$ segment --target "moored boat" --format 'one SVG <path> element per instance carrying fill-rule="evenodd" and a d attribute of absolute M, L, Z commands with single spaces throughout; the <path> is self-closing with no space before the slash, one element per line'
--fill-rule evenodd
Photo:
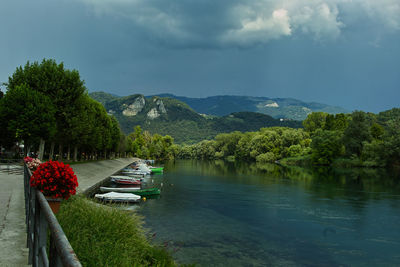
<path fill-rule="evenodd" d="M 163 168 L 165 167 L 149 167 L 152 173 L 162 173 L 163 172 Z"/>
<path fill-rule="evenodd" d="M 111 181 L 118 184 L 123 184 L 140 185 L 141 183 L 141 181 L 134 178 L 132 178 L 125 176 L 111 176 Z"/>
<path fill-rule="evenodd" d="M 101 194 L 97 194 L 96 193 L 95 198 L 105 201 L 110 202 L 136 202 L 140 201 L 141 197 L 141 196 L 135 194 L 129 193 L 124 193 L 112 192 L 108 192 L 110 193 Z"/>
<path fill-rule="evenodd" d="M 100 187 L 100 191 L 103 192 L 112 192 L 129 193 L 134 193 L 136 191 L 140 190 L 140 187 Z"/>
<path fill-rule="evenodd" d="M 144 178 L 146 175 L 147 174 L 141 173 L 124 172 L 123 170 L 122 174 L 125 176 L 133 178 Z"/>
<path fill-rule="evenodd" d="M 143 176 L 142 177 L 146 175 L 150 174 L 150 172 L 148 172 L 137 170 L 124 170 L 126 169 L 122 170 L 123 175 L 124 174 L 131 175 Z"/>
<path fill-rule="evenodd" d="M 159 195 L 161 192 L 159 188 L 146 188 L 148 189 L 144 189 L 136 190 L 135 193 L 137 195 L 144 196 Z"/>

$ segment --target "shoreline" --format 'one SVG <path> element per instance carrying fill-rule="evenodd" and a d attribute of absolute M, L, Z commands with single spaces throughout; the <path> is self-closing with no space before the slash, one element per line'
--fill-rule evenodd
<path fill-rule="evenodd" d="M 71 165 L 71 167 L 74 171 L 77 176 L 79 185 L 77 189 L 77 194 L 86 194 L 98 186 L 106 180 L 110 176 L 121 170 L 123 168 L 141 159 L 134 157 L 130 158 L 122 158 L 110 160 L 105 160 L 93 162 L 82 164 Z"/>

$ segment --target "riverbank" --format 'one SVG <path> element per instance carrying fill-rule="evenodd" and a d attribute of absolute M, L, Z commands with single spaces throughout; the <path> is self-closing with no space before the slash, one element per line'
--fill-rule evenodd
<path fill-rule="evenodd" d="M 92 188 L 98 187 L 99 183 L 103 182 L 107 178 L 130 164 L 139 160 L 139 158 L 122 158 L 110 160 L 105 160 L 87 163 L 81 164 L 74 164 L 70 166 L 74 171 L 78 178 L 79 185 L 77 189 L 78 194 L 90 192 Z"/>
<path fill-rule="evenodd" d="M 118 208 L 113 205 L 96 205 L 96 203 L 80 195 L 81 196 L 74 196 L 63 204 L 57 217 L 75 252 L 83 266 L 172 266 L 176 266 L 172 257 L 163 247 L 150 244 L 150 237 L 147 236 L 148 231 L 142 227 L 143 223 L 143 218 L 134 212 L 127 212 Z"/>
<path fill-rule="evenodd" d="M 107 160 L 71 165 L 78 178 L 78 194 L 67 201 L 63 201 L 60 211 L 57 217 L 76 254 L 81 262 L 85 266 L 92 266 L 96 265 L 107 266 L 176 266 L 171 256 L 164 248 L 157 246 L 151 245 L 147 234 L 147 230 L 142 227 L 143 223 L 143 218 L 135 213 L 129 213 L 119 209 L 113 205 L 104 206 L 95 204 L 98 202 L 87 199 L 84 195 L 89 196 L 103 183 L 108 180 L 109 176 L 119 171 L 128 165 L 139 160 L 139 158 L 124 158 L 120 159 Z"/>
<path fill-rule="evenodd" d="M 280 159 L 279 163 L 284 166 L 289 166 L 310 167 L 329 166 L 335 168 L 349 168 L 347 169 L 356 168 L 395 168 L 397 165 L 389 166 L 385 166 L 384 162 L 370 161 L 364 161 L 358 158 L 337 158 L 329 165 L 321 165 L 313 164 L 311 157 L 311 155 L 304 155 L 306 156 L 291 157 Z"/>

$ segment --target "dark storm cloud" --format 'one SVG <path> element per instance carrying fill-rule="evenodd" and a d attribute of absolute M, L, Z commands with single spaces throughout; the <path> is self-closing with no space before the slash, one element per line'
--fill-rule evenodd
<path fill-rule="evenodd" d="M 170 46 L 194 48 L 223 48 L 235 46 L 246 47 L 263 44 L 271 40 L 293 35 L 294 31 L 312 35 L 315 39 L 336 38 L 340 35 L 340 29 L 345 26 L 338 18 L 339 11 L 335 1 L 323 1 L 319 0 L 307 1 L 303 0 L 281 1 L 247 0 L 228 0 L 214 1 L 210 0 L 196 1 L 148 1 L 138 0 L 130 1 L 118 0 L 114 1 L 108 0 L 101 1 L 83 0 L 98 16 L 114 16 L 130 20 L 133 26 L 146 29 L 152 38 Z"/>
<path fill-rule="evenodd" d="M 258 0 L 180 1 L 168 0 L 121 0 L 27 1 L 3 1 L 0 5 L 0 33 L 3 39 L 0 43 L 0 82 L 4 82 L 16 67 L 29 61 L 51 58 L 64 62 L 66 67 L 78 69 L 90 91 L 101 90 L 121 95 L 139 93 L 154 94 L 167 92 L 187 96 L 204 96 L 222 94 L 251 95 L 275 97 L 293 97 L 309 101 L 316 101 L 343 106 L 349 109 L 363 109 L 377 111 L 396 106 L 399 97 L 400 41 L 400 3 L 396 0 L 352 0 L 291 0 L 284 1 Z"/>

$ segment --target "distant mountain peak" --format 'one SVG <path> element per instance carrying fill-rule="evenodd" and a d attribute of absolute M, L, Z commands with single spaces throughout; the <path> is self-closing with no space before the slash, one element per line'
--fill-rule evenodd
<path fill-rule="evenodd" d="M 175 95 L 170 93 L 164 93 L 155 95 L 145 96 L 139 94 L 123 97 L 115 96 L 102 92 L 95 92 L 90 95 L 103 104 L 112 100 L 118 99 L 131 100 L 141 95 L 145 99 L 150 99 L 163 98 L 175 99 L 183 102 L 199 114 L 218 116 L 224 116 L 236 112 L 247 111 L 256 112 L 268 115 L 278 119 L 304 120 L 311 112 L 321 111 L 333 114 L 340 113 L 347 113 L 350 112 L 340 107 L 337 107 L 315 102 L 306 102 L 292 98 L 277 98 L 261 97 L 230 95 L 220 95 L 195 98 Z M 154 110 L 149 116 L 153 117 L 157 115 Z M 160 110 L 164 110 L 161 106 Z M 127 112 L 131 115 L 130 111 Z"/>
<path fill-rule="evenodd" d="M 309 113 L 320 111 L 333 114 L 340 113 L 348 113 L 348 111 L 340 107 L 337 107 L 315 102 L 306 102 L 292 98 L 278 98 L 260 97 L 231 95 L 219 95 L 200 98 L 194 98 L 182 96 L 178 96 L 166 93 L 157 96 L 173 98 L 184 102 L 200 114 L 222 116 L 237 112 L 246 111 L 257 112 L 271 116 L 280 119 L 304 120 Z"/>
<path fill-rule="evenodd" d="M 220 133 L 236 131 L 256 131 L 263 127 L 280 126 L 298 128 L 303 126 L 299 121 L 275 119 L 268 115 L 249 111 L 238 110 L 241 104 L 243 98 L 235 96 L 235 100 L 229 100 L 230 105 L 235 107 L 235 111 L 222 116 L 202 114 L 183 101 L 179 100 L 177 96 L 163 94 L 155 96 L 145 96 L 138 94 L 122 97 L 115 97 L 103 92 L 104 93 L 91 93 L 90 96 L 103 104 L 108 112 L 116 117 L 120 124 L 122 130 L 127 134 L 133 131 L 135 126 L 140 125 L 142 129 L 148 131 L 153 134 L 171 135 L 177 143 L 191 143 L 213 138 Z M 219 103 L 226 101 L 226 96 L 209 97 L 209 99 L 214 105 L 209 107 L 219 109 Z M 181 97 L 189 101 L 194 99 Z M 204 101 L 200 97 L 197 101 Z"/>

